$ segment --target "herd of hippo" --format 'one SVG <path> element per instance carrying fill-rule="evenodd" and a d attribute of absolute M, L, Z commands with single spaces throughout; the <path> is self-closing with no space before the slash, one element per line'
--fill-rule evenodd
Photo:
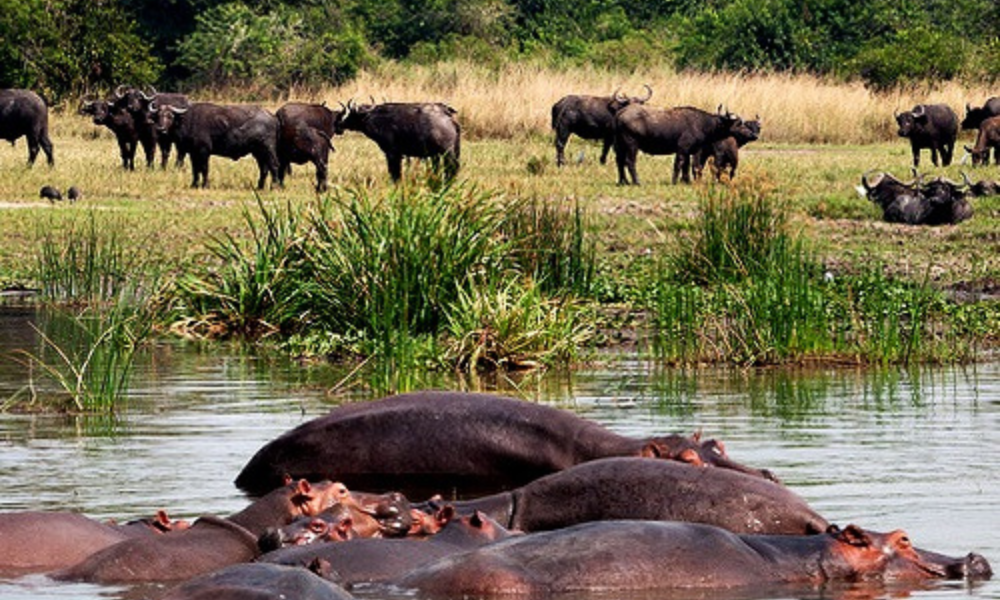
<path fill-rule="evenodd" d="M 42 572 L 53 579 L 108 584 L 161 583 L 154 595 L 163 600 L 350 599 L 353 592 L 417 595 L 438 598 L 540 597 L 566 593 L 643 592 L 727 593 L 750 599 L 775 590 L 825 589 L 869 580 L 917 585 L 932 579 L 986 580 L 993 575 L 988 561 L 979 554 L 951 557 L 917 548 L 902 530 L 883 533 L 832 524 L 766 470 L 747 467 L 729 458 L 721 442 L 676 435 L 633 440 L 562 409 L 488 394 L 424 391 L 339 407 L 272 440 L 253 456 L 236 478 L 236 485 L 253 499 L 243 510 L 225 517 L 205 515 L 190 523 L 171 520 L 166 513 L 124 524 L 104 523 L 75 513 L 19 512 L 0 514 L 0 577 Z"/>

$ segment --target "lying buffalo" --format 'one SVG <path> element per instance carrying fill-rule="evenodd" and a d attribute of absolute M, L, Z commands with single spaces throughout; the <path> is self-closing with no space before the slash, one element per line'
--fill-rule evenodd
<path fill-rule="evenodd" d="M 720 443 L 676 435 L 639 439 L 623 436 L 565 410 L 489 394 L 434 391 L 421 391 L 364 403 L 345 405 L 288 431 L 259 450 L 236 477 L 236 486 L 250 494 L 261 495 L 282 484 L 286 475 L 314 479 L 333 477 L 354 489 L 397 490 L 413 498 L 450 489 L 462 494 L 498 491 L 583 462 L 610 456 L 649 456 L 732 469 L 770 478 L 770 473 L 746 467 L 728 459 Z"/>
<path fill-rule="evenodd" d="M 435 171 L 443 161 L 445 178 L 452 179 L 457 174 L 460 164 L 460 147 L 461 133 L 455 109 L 443 103 L 391 103 L 359 105 L 351 101 L 345 106 L 336 123 L 338 130 L 350 130 L 359 131 L 376 143 L 385 155 L 392 180 L 397 182 L 401 177 L 403 157 L 431 158 Z"/>
<path fill-rule="evenodd" d="M 928 105 L 917 105 L 910 111 L 895 114 L 898 127 L 898 135 L 909 139 L 912 153 L 914 167 L 919 167 L 920 149 L 930 148 L 932 161 L 935 166 L 939 165 L 938 156 L 940 152 L 942 166 L 950 165 L 959 128 L 958 117 L 950 107 L 944 104 L 932 104 Z"/>
<path fill-rule="evenodd" d="M 615 148 L 619 185 L 629 185 L 627 174 L 631 177 L 631 184 L 640 185 L 636 170 L 636 158 L 640 150 L 650 155 L 676 154 L 672 182 L 676 183 L 683 174 L 683 182 L 690 182 L 690 157 L 701 153 L 702 149 L 734 134 L 734 129 L 743 122 L 737 115 L 719 109 L 716 115 L 690 106 L 667 109 L 657 109 L 631 103 L 615 114 Z"/>
<path fill-rule="evenodd" d="M 279 125 L 277 145 L 278 169 L 278 181 L 283 185 L 285 176 L 289 173 L 291 164 L 313 163 L 316 170 L 316 192 L 322 192 L 328 187 L 328 161 L 329 153 L 333 148 L 332 139 L 335 133 L 341 133 L 337 125 L 341 117 L 341 111 L 333 111 L 324 105 L 300 103 L 289 103 L 282 106 L 276 113 Z"/>
<path fill-rule="evenodd" d="M 586 140 L 601 140 L 603 144 L 600 160 L 600 164 L 605 164 L 610 149 L 614 141 L 614 114 L 629 104 L 644 104 L 652 97 L 652 89 L 646 84 L 646 95 L 641 97 L 628 97 L 616 90 L 612 96 L 567 95 L 554 104 L 551 111 L 551 126 L 555 133 L 556 162 L 559 167 L 565 164 L 564 151 L 570 135 L 574 134 Z"/>
<path fill-rule="evenodd" d="M 262 190 L 269 174 L 274 182 L 277 178 L 278 163 L 276 149 L 278 126 L 277 118 L 266 110 L 255 106 L 219 105 L 208 103 L 193 103 L 187 108 L 170 105 L 158 111 L 157 131 L 161 134 L 176 136 L 180 152 L 190 155 L 192 168 L 192 187 L 207 187 L 209 178 L 209 158 L 213 155 L 226 157 L 236 160 L 250 154 L 256 160 L 259 171 L 257 188 Z"/>
<path fill-rule="evenodd" d="M 53 147 L 48 134 L 48 107 L 41 97 L 29 90 L 19 89 L 0 89 L 0 139 L 10 141 L 12 144 L 21 137 L 25 137 L 28 145 L 28 164 L 33 165 L 40 149 L 44 151 L 49 165 L 54 165 Z"/>
<path fill-rule="evenodd" d="M 992 577 L 991 566 L 983 556 L 971 553 L 964 557 L 951 557 L 915 548 L 905 532 L 876 533 L 851 526 L 810 536 L 741 535 L 707 525 L 671 522 L 608 521 L 587 523 L 564 529 L 509 538 L 470 552 L 441 559 L 393 581 L 396 586 L 436 597 L 477 598 L 517 595 L 527 597 L 576 592 L 625 591 L 758 591 L 768 587 L 801 585 L 813 588 L 835 582 L 852 583 L 876 580 L 915 585 L 931 579 L 982 580 Z M 798 597 L 799 588 L 782 588 L 785 593 L 771 593 L 767 597 Z"/>
<path fill-rule="evenodd" d="M 941 177 L 936 178 L 925 184 L 919 176 L 909 183 L 898 180 L 889 173 L 874 173 L 869 172 L 862 175 L 862 185 L 860 189 L 868 199 L 880 206 L 883 212 L 883 218 L 886 222 L 913 225 L 937 225 L 956 224 L 972 217 L 973 209 L 966 197 L 966 185 L 957 183 Z"/>
<path fill-rule="evenodd" d="M 1000 116 L 995 116 L 984 119 L 980 124 L 979 129 L 974 147 L 965 146 L 965 150 L 970 153 L 973 165 L 988 165 L 990 157 L 991 149 L 996 164 L 1000 165 Z"/>
<path fill-rule="evenodd" d="M 991 117 L 1000 116 L 1000 98 L 996 97 L 992 97 L 986 101 L 982 107 L 976 107 L 966 104 L 966 114 L 961 124 L 961 129 L 965 130 L 978 129 L 983 121 Z"/>

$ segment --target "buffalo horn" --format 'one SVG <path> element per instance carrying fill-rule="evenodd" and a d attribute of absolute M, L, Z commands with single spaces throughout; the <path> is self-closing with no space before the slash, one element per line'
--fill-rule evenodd
<path fill-rule="evenodd" d="M 124 90 L 127 89 L 127 85 L 121 84 L 115 90 L 115 95 L 118 99 L 119 98 L 123 97 L 124 94 Z"/>
<path fill-rule="evenodd" d="M 970 179 L 966 172 L 962 171 L 961 174 L 966 186 L 972 188 L 973 184 Z"/>
<path fill-rule="evenodd" d="M 170 110 L 175 114 L 183 114 L 185 113 L 190 109 L 186 108 L 182 108 L 170 105 L 168 105 L 169 110 Z"/>
<path fill-rule="evenodd" d="M 865 191 L 870 193 L 873 188 L 879 184 L 886 174 L 881 172 L 880 171 L 878 179 L 871 185 L 868 180 L 868 176 L 875 172 L 875 170 L 870 170 L 863 173 L 861 178 L 863 187 L 864 187 Z"/>
<path fill-rule="evenodd" d="M 925 106 L 923 105 L 918 105 L 913 109 L 912 113 L 914 117 L 919 117 L 925 114 Z"/>
<path fill-rule="evenodd" d="M 158 105 L 155 99 L 150 101 L 148 108 L 149 112 L 154 113 L 158 111 Z"/>
<path fill-rule="evenodd" d="M 644 89 L 645 87 L 646 93 L 645 97 L 640 100 L 641 103 L 645 103 L 647 101 L 652 97 L 653 93 L 653 92 L 651 88 L 648 84 L 643 84 Z"/>

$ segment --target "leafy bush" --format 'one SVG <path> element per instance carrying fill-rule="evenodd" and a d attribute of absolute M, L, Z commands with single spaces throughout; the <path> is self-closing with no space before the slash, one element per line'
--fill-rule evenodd
<path fill-rule="evenodd" d="M 863 48 L 855 58 L 848 63 L 847 73 L 857 73 L 867 86 L 877 91 L 886 91 L 897 87 L 953 79 L 961 73 L 965 60 L 965 53 L 962 41 L 949 34 L 924 27 L 901 30 L 888 40 L 874 42 Z"/>

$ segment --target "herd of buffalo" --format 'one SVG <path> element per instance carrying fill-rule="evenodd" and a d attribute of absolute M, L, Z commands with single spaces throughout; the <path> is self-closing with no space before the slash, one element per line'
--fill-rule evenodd
<path fill-rule="evenodd" d="M 400 180 L 403 157 L 427 158 L 450 179 L 459 170 L 461 129 L 454 109 L 443 102 L 347 104 L 333 110 L 322 104 L 288 103 L 273 113 L 256 106 L 192 102 L 186 95 L 121 86 L 107 99 L 84 99 L 79 111 L 115 134 L 124 168 L 133 170 L 137 147 L 142 146 L 148 165 L 152 165 L 157 147 L 165 168 L 172 148 L 176 148 L 178 165 L 190 155 L 193 186 L 208 186 L 210 155 L 239 159 L 250 154 L 259 168 L 258 187 L 263 189 L 268 177 L 281 186 L 293 163 L 315 165 L 317 192 L 327 188 L 329 151 L 333 148 L 333 137 L 348 130 L 359 131 L 376 143 L 385 155 L 391 179 Z M 640 184 L 635 162 L 640 151 L 652 155 L 675 154 L 672 182 L 700 177 L 705 166 L 712 163 L 716 177 L 736 175 L 740 147 L 760 137 L 760 119 L 744 120 L 720 107 L 714 114 L 694 107 L 656 108 L 646 105 L 653 92 L 647 85 L 643 96 L 628 96 L 617 91 L 609 96 L 566 95 L 552 106 L 551 125 L 555 132 L 556 165 L 566 164 L 565 149 L 570 135 L 603 142 L 600 163 L 605 163 L 610 149 L 614 147 L 619 185 Z M 955 224 L 973 216 L 968 197 L 983 193 L 994 193 L 997 187 L 991 180 L 954 182 L 940 177 L 925 185 L 918 171 L 921 150 L 929 148 L 934 165 L 950 165 L 959 129 L 979 129 L 974 147 L 965 146 L 973 165 L 988 164 L 991 151 L 1000 165 L 1000 98 L 992 98 L 981 107 L 969 107 L 961 124 L 954 110 L 943 104 L 916 105 L 912 110 L 896 114 L 899 136 L 909 139 L 913 157 L 914 180 L 906 183 L 887 173 L 864 173 L 859 191 L 882 208 L 885 221 L 917 225 Z M 0 89 L 0 139 L 27 138 L 30 165 L 42 149 L 51 165 L 53 161 L 46 104 L 38 95 L 28 90 Z M 55 189 L 41 195 L 53 200 L 61 197 Z"/>
<path fill-rule="evenodd" d="M 163 583 L 162 600 L 293 598 L 299 600 L 350 599 L 353 592 L 418 595 L 437 598 L 546 597 L 554 594 L 614 592 L 731 593 L 744 598 L 854 585 L 868 581 L 919 586 L 930 580 L 988 580 L 992 567 L 981 554 L 951 557 L 917 548 L 902 530 L 882 533 L 827 521 L 769 471 L 745 466 L 729 458 L 722 443 L 678 434 L 634 440 L 568 411 L 490 394 L 424 391 L 338 407 L 279 436 L 260 449 L 236 476 L 235 484 L 253 499 L 245 509 L 226 517 L 205 515 L 190 523 L 172 520 L 164 513 L 124 524 L 104 523 L 75 513 L 13 512 L 0 514 L 0 576 L 41 573 L 55 579 L 103 584 Z"/>

